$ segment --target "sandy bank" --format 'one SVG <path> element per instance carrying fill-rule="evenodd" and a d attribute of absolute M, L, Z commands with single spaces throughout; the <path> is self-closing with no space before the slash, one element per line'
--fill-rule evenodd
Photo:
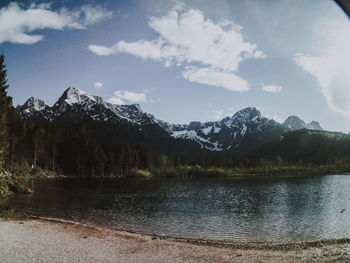
<path fill-rule="evenodd" d="M 209 244 L 181 241 L 169 239 L 161 240 L 142 235 L 95 227 L 89 227 L 75 224 L 52 222 L 41 220 L 30 220 L 26 221 L 0 221 L 0 262 L 350 262 L 350 243 L 347 239 L 339 242 L 327 242 L 303 243 L 290 245 L 286 244 L 230 244 L 226 245 L 218 244 Z"/>

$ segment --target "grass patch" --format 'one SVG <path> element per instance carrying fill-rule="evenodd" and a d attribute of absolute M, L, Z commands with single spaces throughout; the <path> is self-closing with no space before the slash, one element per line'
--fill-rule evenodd
<path fill-rule="evenodd" d="M 149 170 L 146 170 L 134 168 L 130 171 L 129 176 L 134 177 L 152 177 L 152 175 Z"/>
<path fill-rule="evenodd" d="M 250 167 L 235 167 L 231 168 L 225 167 L 217 167 L 213 166 L 209 167 L 202 167 L 198 165 L 190 165 L 166 166 L 150 170 L 151 177 L 166 177 L 189 178 L 212 177 L 227 177 L 250 176 L 279 176 L 300 175 L 321 174 L 325 174 L 346 173 L 350 171 L 350 165 L 342 166 L 336 164 L 320 165 L 311 165 L 307 164 L 299 165 L 270 165 Z"/>

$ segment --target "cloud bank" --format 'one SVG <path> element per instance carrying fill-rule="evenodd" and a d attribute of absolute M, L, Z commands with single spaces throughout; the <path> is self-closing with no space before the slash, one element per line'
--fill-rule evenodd
<path fill-rule="evenodd" d="M 330 45 L 325 49 L 324 54 L 317 56 L 311 56 L 299 53 L 294 56 L 294 61 L 306 71 L 313 75 L 318 81 L 322 89 L 322 93 L 326 99 L 329 106 L 332 110 L 350 116 L 350 76 L 349 72 L 350 64 L 350 53 L 349 49 L 350 45 L 350 26 L 348 23 L 345 25 L 339 25 L 333 28 L 333 33 L 326 38 L 332 41 Z"/>
<path fill-rule="evenodd" d="M 249 86 L 247 82 L 237 75 L 240 63 L 245 60 L 250 59 L 266 58 L 265 54 L 257 49 L 256 45 L 245 41 L 241 32 L 242 28 L 232 22 L 226 21 L 216 24 L 211 20 L 205 17 L 201 11 L 192 9 L 188 10 L 184 9 L 183 5 L 178 5 L 162 17 L 150 17 L 148 20 L 148 26 L 154 30 L 159 36 L 153 40 L 141 40 L 134 42 L 119 41 L 114 46 L 91 45 L 87 48 L 98 55 L 107 56 L 112 54 L 123 53 L 130 54 L 145 60 L 151 60 L 163 63 L 165 67 L 176 66 L 186 66 L 182 74 L 183 78 L 192 82 L 210 85 L 220 87 L 234 91 L 244 91 L 249 90 Z"/>
<path fill-rule="evenodd" d="M 38 5 L 32 4 L 29 8 L 25 9 L 15 2 L 14 2 L 0 9 L 0 44 L 4 42 L 9 42 L 21 44 L 33 44 L 43 39 L 43 35 L 35 34 L 30 34 L 36 30 L 49 29 L 57 30 L 72 29 L 84 29 L 88 26 L 98 23 L 104 20 L 108 19 L 112 16 L 112 12 L 108 11 L 100 6 L 94 6 L 86 5 L 82 6 L 78 9 L 71 11 L 65 8 L 56 11 L 52 10 L 50 4 L 42 4 Z"/>

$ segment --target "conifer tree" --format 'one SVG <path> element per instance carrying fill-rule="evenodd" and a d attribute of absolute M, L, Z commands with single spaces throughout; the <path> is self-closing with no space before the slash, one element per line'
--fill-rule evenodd
<path fill-rule="evenodd" d="M 7 135 L 8 135 L 7 126 L 7 120 L 8 106 L 9 100 L 7 96 L 6 89 L 8 88 L 7 81 L 7 76 L 4 61 L 4 56 L 0 54 L 0 168 L 3 164 L 7 153 L 8 144 L 8 140 Z"/>

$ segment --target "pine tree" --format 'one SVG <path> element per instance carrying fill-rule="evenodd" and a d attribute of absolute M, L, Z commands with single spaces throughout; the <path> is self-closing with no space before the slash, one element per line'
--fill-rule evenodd
<path fill-rule="evenodd" d="M 7 76 L 4 61 L 4 56 L 0 54 L 0 167 L 2 166 L 5 160 L 7 153 L 8 144 L 8 140 L 7 135 L 8 135 L 7 124 L 7 120 L 8 106 L 9 100 L 7 96 L 6 89 L 8 88 L 7 81 Z"/>
<path fill-rule="evenodd" d="M 19 155 L 23 156 L 26 154 L 23 152 L 21 152 L 21 147 L 23 150 L 24 144 L 25 146 L 24 140 L 26 133 L 26 128 L 25 124 L 20 118 L 18 111 L 12 107 L 10 109 L 9 107 L 7 122 L 8 126 L 8 130 L 9 136 L 8 135 L 9 145 L 9 163 L 13 164 L 15 160 L 19 162 L 18 156 L 19 158 Z"/>

